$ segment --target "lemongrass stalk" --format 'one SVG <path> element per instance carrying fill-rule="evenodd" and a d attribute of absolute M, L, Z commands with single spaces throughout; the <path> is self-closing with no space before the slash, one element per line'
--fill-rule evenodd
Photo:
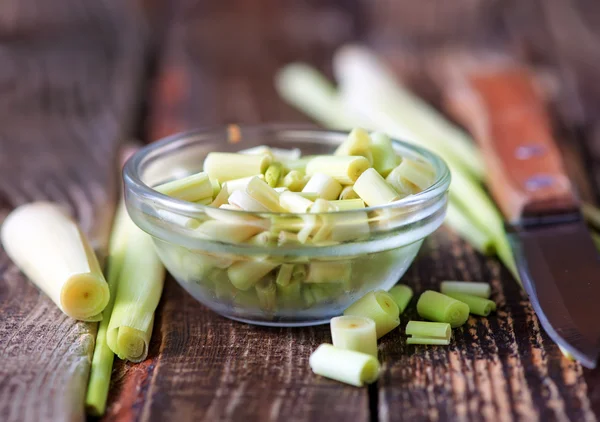
<path fill-rule="evenodd" d="M 219 220 L 223 222 L 228 222 L 236 224 L 244 224 L 253 225 L 264 230 L 268 229 L 269 223 L 261 218 L 250 213 L 238 212 L 230 212 L 233 211 L 243 211 L 243 209 L 235 205 L 229 204 L 223 204 L 217 208 L 211 207 L 207 207 L 203 210 L 208 216 L 216 220 Z"/>
<path fill-rule="evenodd" d="M 359 198 L 355 199 L 337 200 L 330 201 L 330 204 L 334 206 L 336 210 L 341 211 L 359 209 L 365 208 L 365 204 L 363 200 Z"/>
<path fill-rule="evenodd" d="M 342 187 L 340 183 L 332 177 L 323 173 L 315 173 L 310 178 L 302 190 L 304 192 L 313 192 L 318 194 L 320 198 L 330 200 L 336 200 L 342 190 Z"/>
<path fill-rule="evenodd" d="M 345 141 L 340 144 L 335 151 L 333 155 L 346 156 L 364 156 L 372 165 L 373 159 L 370 147 L 371 147 L 371 140 L 367 131 L 361 128 L 354 128 L 349 134 Z"/>
<path fill-rule="evenodd" d="M 235 153 L 211 152 L 205 157 L 203 169 L 212 178 L 218 179 L 221 183 L 236 179 L 263 174 L 267 169 L 271 163 L 272 159 L 269 155 L 248 155 Z"/>
<path fill-rule="evenodd" d="M 400 195 L 391 187 L 375 169 L 371 168 L 363 173 L 354 184 L 353 189 L 368 206 L 375 206 L 387 204 L 396 200 L 400 199 Z"/>
<path fill-rule="evenodd" d="M 443 294 L 429 290 L 422 293 L 417 303 L 417 310 L 419 315 L 423 318 L 431 321 L 448 323 L 454 328 L 461 326 L 467 321 L 469 314 L 469 305 Z"/>
<path fill-rule="evenodd" d="M 279 194 L 264 181 L 257 177 L 253 177 L 246 187 L 246 192 L 253 198 L 268 208 L 269 211 L 278 212 L 286 211 L 279 205 Z"/>
<path fill-rule="evenodd" d="M 352 186 L 345 186 L 340 194 L 338 199 L 341 200 L 346 200 L 359 199 L 361 198 L 357 195 Z"/>
<path fill-rule="evenodd" d="M 285 231 L 293 233 L 298 233 L 304 226 L 304 220 L 300 217 L 289 215 L 275 215 L 270 217 L 270 230 L 275 233 L 278 233 L 282 231 Z"/>
<path fill-rule="evenodd" d="M 304 281 L 306 277 L 307 273 L 306 265 L 302 264 L 294 264 L 294 268 L 292 274 L 292 282 L 297 282 Z"/>
<path fill-rule="evenodd" d="M 255 235 L 246 241 L 249 244 L 259 246 L 263 246 L 274 245 L 277 241 L 277 236 L 275 233 L 268 231 L 264 231 Z"/>
<path fill-rule="evenodd" d="M 331 224 L 331 228 L 330 239 L 337 242 L 344 242 L 359 239 L 368 238 L 370 231 L 369 218 L 366 212 L 353 212 L 349 213 L 343 213 L 333 216 L 333 220 Z M 350 202 L 348 201 L 340 201 L 343 202 Z"/>
<path fill-rule="evenodd" d="M 302 228 L 298 231 L 297 238 L 300 242 L 300 243 L 304 244 L 308 242 L 312 233 L 318 228 L 319 224 L 318 219 L 316 215 L 302 215 L 301 217 L 304 223 Z"/>
<path fill-rule="evenodd" d="M 182 255 L 179 273 L 188 281 L 194 280 L 195 281 L 200 281 L 206 278 L 212 270 L 218 267 L 217 262 L 221 269 L 224 261 L 226 267 L 233 263 L 232 259 L 221 261 L 203 254 L 196 254 L 186 253 Z"/>
<path fill-rule="evenodd" d="M 213 200 L 210 196 L 209 198 L 205 198 L 197 201 L 195 202 L 196 204 L 207 205 L 207 206 L 211 204 L 212 204 Z"/>
<path fill-rule="evenodd" d="M 310 356 L 309 363 L 312 370 L 315 374 L 330 378 L 348 384 L 361 387 L 365 384 L 370 384 L 376 381 L 379 375 L 380 365 L 376 358 L 372 355 L 351 350 L 340 349 L 329 344 L 322 344 Z"/>
<path fill-rule="evenodd" d="M 322 199 L 317 199 L 311 208 L 310 213 L 320 214 L 317 218 L 317 222 L 314 229 L 312 239 L 316 244 L 320 244 L 331 241 L 330 237 L 333 230 L 337 225 L 336 217 L 328 213 L 336 210 L 327 200 Z"/>
<path fill-rule="evenodd" d="M 126 248 L 122 266 L 117 283 L 118 287 L 106 335 L 108 345 L 114 353 L 122 359 L 129 360 L 133 362 L 141 362 L 146 358 L 154 320 L 154 314 L 161 296 L 164 282 L 165 270 L 154 248 L 152 238 L 140 229 L 128 218 L 126 227 L 127 233 Z"/>
<path fill-rule="evenodd" d="M 231 195 L 234 191 L 238 190 L 242 191 L 246 191 L 249 183 L 256 177 L 260 179 L 264 179 L 264 177 L 261 173 L 261 175 L 255 175 L 241 178 L 237 179 L 231 180 L 223 184 L 223 187 L 227 187 L 228 196 Z"/>
<path fill-rule="evenodd" d="M 182 227 L 186 229 L 195 229 L 199 227 L 201 223 L 201 221 L 197 219 L 179 214 L 174 212 L 163 209 L 156 210 L 158 215 L 162 220 L 175 225 Z"/>
<path fill-rule="evenodd" d="M 282 264 L 279 269 L 277 273 L 276 280 L 276 284 L 280 286 L 285 286 L 290 283 L 292 279 L 292 275 L 294 268 L 294 264 Z"/>
<path fill-rule="evenodd" d="M 271 312 L 275 310 L 277 302 L 277 287 L 271 278 L 267 277 L 262 280 L 258 282 L 255 286 L 256 293 L 261 309 Z"/>
<path fill-rule="evenodd" d="M 213 194 L 213 186 L 208 174 L 204 172 L 200 172 L 195 174 L 154 187 L 155 190 L 166 195 L 189 202 L 195 202 L 207 198 L 212 198 Z"/>
<path fill-rule="evenodd" d="M 25 275 L 40 289 L 67 315 L 75 319 L 86 321 L 98 321 L 102 319 L 102 312 L 109 302 L 109 288 L 100 268 L 98 261 L 86 237 L 76 223 L 64 211 L 60 206 L 47 202 L 36 202 L 19 206 L 7 216 L 2 226 L 0 237 L 6 253 Z"/>
<path fill-rule="evenodd" d="M 291 245 L 296 245 L 301 243 L 299 239 L 297 234 L 285 231 L 281 231 L 278 233 L 277 242 L 278 246 Z"/>
<path fill-rule="evenodd" d="M 441 345 L 448 345 L 450 341 L 452 333 L 451 327 L 449 323 L 414 321 L 409 321 L 406 327 L 405 331 L 409 338 L 407 338 L 407 344 Z"/>
<path fill-rule="evenodd" d="M 452 281 L 443 281 L 440 286 L 441 293 L 448 295 L 452 293 L 458 293 L 467 294 L 484 298 L 488 299 L 491 294 L 491 287 L 489 283 L 481 282 Z"/>
<path fill-rule="evenodd" d="M 354 183 L 364 171 L 370 168 L 370 163 L 365 157 L 359 156 L 317 156 L 308 162 L 306 169 L 307 176 L 312 176 L 318 173 L 323 173 L 328 175 L 337 180 L 339 183 L 348 185 Z M 328 199 L 337 199 L 335 198 Z"/>
<path fill-rule="evenodd" d="M 213 189 L 212 198 L 214 198 L 218 195 L 221 190 L 221 184 L 219 180 L 217 179 L 210 179 L 211 184 Z"/>
<path fill-rule="evenodd" d="M 491 312 L 496 310 L 496 306 L 495 302 L 485 298 L 468 294 L 453 292 L 449 292 L 445 295 L 467 304 L 470 310 L 470 313 L 477 315 L 487 317 Z"/>
<path fill-rule="evenodd" d="M 435 177 L 435 173 L 433 169 L 429 164 L 407 158 L 404 158 L 400 164 L 389 173 L 385 180 L 397 191 L 406 195 L 417 193 L 424 190 L 433 184 Z"/>
<path fill-rule="evenodd" d="M 273 188 L 277 186 L 280 179 L 282 177 L 283 171 L 282 164 L 275 162 L 268 167 L 265 173 L 265 180 L 268 185 Z"/>
<path fill-rule="evenodd" d="M 445 221 L 458 235 L 464 239 L 476 250 L 485 255 L 492 255 L 494 252 L 494 243 L 489 233 L 477 227 L 459 207 L 454 200 L 450 200 L 448 203 Z"/>
<path fill-rule="evenodd" d="M 296 170 L 292 170 L 285 175 L 280 183 L 283 187 L 287 187 L 290 190 L 296 192 L 302 191 L 307 182 L 305 179 L 303 172 Z"/>
<path fill-rule="evenodd" d="M 305 308 L 309 308 L 315 305 L 316 304 L 316 300 L 313 294 L 313 293 L 312 289 L 308 286 L 304 285 L 302 291 L 302 295 L 304 303 Z"/>
<path fill-rule="evenodd" d="M 371 355 L 377 358 L 377 343 L 376 324 L 372 319 L 358 316 L 339 316 L 331 319 L 330 326 L 332 341 L 334 346 L 342 349 L 351 350 Z"/>
<path fill-rule="evenodd" d="M 238 207 L 246 211 L 255 212 L 269 212 L 270 210 L 267 206 L 257 200 L 246 192 L 242 191 L 234 191 L 229 197 L 229 203 Z"/>
<path fill-rule="evenodd" d="M 371 134 L 371 144 L 370 148 L 373 159 L 373 167 L 385 178 L 397 165 L 397 157 L 391 140 L 388 135 L 381 132 L 376 132 Z"/>
<path fill-rule="evenodd" d="M 278 265 L 274 263 L 265 261 L 242 261 L 234 264 L 227 269 L 227 273 L 230 281 L 238 290 L 247 290 L 253 287 L 261 279 L 265 276 Z"/>
<path fill-rule="evenodd" d="M 285 285 L 277 284 L 277 296 L 278 304 L 283 308 L 287 308 L 298 309 L 304 305 L 302 293 L 302 284 L 297 281 L 293 281 Z"/>
<path fill-rule="evenodd" d="M 220 206 L 225 205 L 228 203 L 229 195 L 229 191 L 227 187 L 227 183 L 225 183 L 221 185 L 221 189 L 210 204 L 211 207 L 222 207 Z"/>
<path fill-rule="evenodd" d="M 247 240 L 262 230 L 259 226 L 241 222 L 237 223 L 235 222 L 216 220 L 210 220 L 201 224 L 199 228 L 194 231 L 194 235 L 204 239 L 218 241 L 226 243 L 239 243 Z"/>
<path fill-rule="evenodd" d="M 380 338 L 395 328 L 400 324 L 399 313 L 399 309 L 392 296 L 382 290 L 376 290 L 368 293 L 345 310 L 343 315 L 362 316 L 372 319 L 376 324 L 377 338 Z"/>
<path fill-rule="evenodd" d="M 315 201 L 318 199 L 319 199 L 319 194 L 316 192 L 296 192 L 296 193 L 304 198 L 314 202 Z"/>
<path fill-rule="evenodd" d="M 408 286 L 404 284 L 398 284 L 389 290 L 389 293 L 392 297 L 397 305 L 401 314 L 403 313 L 413 296 L 413 290 Z"/>
<path fill-rule="evenodd" d="M 300 195 L 290 191 L 287 191 L 280 194 L 279 199 L 279 203 L 281 207 L 285 210 L 289 212 L 296 213 L 306 213 L 310 208 L 313 204 L 313 201 L 307 199 Z"/>
<path fill-rule="evenodd" d="M 312 261 L 309 265 L 307 276 L 304 282 L 307 283 L 347 283 L 351 276 L 351 261 L 330 261 L 324 262 Z"/>

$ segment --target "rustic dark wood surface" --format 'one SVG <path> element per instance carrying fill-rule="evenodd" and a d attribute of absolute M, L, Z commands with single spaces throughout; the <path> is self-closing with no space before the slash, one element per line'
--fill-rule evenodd
<path fill-rule="evenodd" d="M 118 142 L 133 117 L 141 115 L 143 123 L 136 132 L 149 141 L 174 132 L 207 124 L 306 120 L 276 97 L 272 81 L 275 70 L 291 60 L 305 60 L 330 73 L 330 56 L 337 46 L 348 41 L 367 41 L 380 50 L 410 85 L 438 106 L 443 105 L 434 83 L 436 57 L 449 47 L 507 51 L 545 71 L 558 88 L 552 97 L 556 131 L 570 169 L 584 197 L 597 199 L 600 173 L 600 89 L 596 81 L 600 65 L 599 38 L 600 4 L 592 0 L 455 0 L 327 0 L 135 1 L 144 6 L 153 38 L 149 44 L 142 43 L 143 31 L 137 27 L 137 14 L 117 1 L 78 2 L 76 7 L 63 0 L 65 10 L 77 10 L 94 22 L 56 13 L 46 30 L 30 15 L 47 18 L 45 7 L 32 7 L 27 17 L 15 20 L 14 13 L 45 2 L 11 0 L 12 8 L 0 4 L 0 44 L 9 48 L 0 50 L 0 217 L 19 204 L 35 198 L 48 198 L 69 204 L 89 233 L 103 245 L 110 216 L 114 176 L 112 160 Z M 387 421 L 402 420 L 596 420 L 600 412 L 600 373 L 565 360 L 542 330 L 526 297 L 498 262 L 480 256 L 445 227 L 429 238 L 403 281 L 414 286 L 417 292 L 436 286 L 443 279 L 487 280 L 492 284 L 499 311 L 489 318 L 471 318 L 448 348 L 406 346 L 401 329 L 385 337 L 380 344 L 381 379 L 370 388 L 357 389 L 311 375 L 307 356 L 320 343 L 328 340 L 328 326 L 300 329 L 267 329 L 231 322 L 201 307 L 170 278 L 159 307 L 149 358 L 139 365 L 116 362 L 106 421 L 193 420 Z M 89 363 L 92 326 L 70 321 L 20 275 L 4 254 L 0 254 L 0 420 L 82 420 L 81 396 Z M 148 50 L 152 55 L 149 90 L 136 96 L 132 86 L 148 77 L 135 68 Z M 62 41 L 51 48 L 40 34 L 52 33 Z M 41 158 L 32 162 L 32 150 Z M 412 308 L 403 319 L 415 316 Z"/>

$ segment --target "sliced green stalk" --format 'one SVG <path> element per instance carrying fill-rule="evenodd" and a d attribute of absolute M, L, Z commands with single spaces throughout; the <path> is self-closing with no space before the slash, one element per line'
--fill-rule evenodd
<path fill-rule="evenodd" d="M 397 200 L 401 198 L 399 194 L 391 187 L 375 169 L 370 168 L 361 175 L 355 183 L 353 189 L 368 206 L 384 205 Z"/>
<path fill-rule="evenodd" d="M 445 339 L 441 338 L 437 338 L 419 337 L 414 336 L 406 338 L 406 343 L 410 345 L 450 345 L 450 340 Z"/>
<path fill-rule="evenodd" d="M 186 201 L 193 202 L 208 198 L 212 198 L 213 194 L 213 186 L 208 174 L 204 172 L 200 172 L 181 179 L 174 180 L 158 186 L 154 187 L 155 190 L 166 195 Z"/>
<path fill-rule="evenodd" d="M 293 281 L 285 286 L 277 284 L 277 296 L 278 302 L 281 307 L 286 308 L 298 309 L 304 306 L 304 300 L 302 294 L 302 284 L 298 281 Z"/>
<path fill-rule="evenodd" d="M 355 199 L 337 200 L 330 201 L 330 204 L 334 206 L 336 210 L 341 211 L 365 208 L 365 204 L 363 200 L 359 198 Z"/>
<path fill-rule="evenodd" d="M 275 233 L 278 233 L 282 231 L 287 231 L 293 233 L 298 233 L 304 226 L 304 221 L 302 218 L 290 215 L 277 215 L 271 216 L 270 223 L 270 230 Z"/>
<path fill-rule="evenodd" d="M 413 296 L 413 290 L 408 286 L 404 284 L 398 284 L 391 288 L 388 293 L 391 295 L 398 307 L 401 315 L 403 313 Z"/>
<path fill-rule="evenodd" d="M 371 140 L 367 131 L 361 128 L 354 128 L 349 134 L 346 140 L 340 144 L 334 153 L 334 155 L 343 156 L 362 156 L 366 158 L 371 165 L 373 163 L 373 159 L 371 151 Z"/>
<path fill-rule="evenodd" d="M 282 164 L 276 162 L 270 165 L 267 169 L 265 173 L 265 181 L 270 187 L 275 188 L 278 184 L 283 172 Z"/>
<path fill-rule="evenodd" d="M 343 315 L 361 316 L 369 318 L 375 321 L 377 334 L 377 338 L 380 338 L 395 328 L 400 324 L 399 315 L 399 309 L 392 296 L 382 290 L 377 290 L 368 293 L 345 310 Z"/>
<path fill-rule="evenodd" d="M 292 274 L 292 282 L 297 282 L 304 281 L 306 277 L 307 271 L 306 266 L 303 264 L 294 264 L 294 268 Z"/>
<path fill-rule="evenodd" d="M 397 165 L 397 159 L 392 142 L 388 135 L 381 132 L 376 132 L 371 134 L 371 147 L 370 147 L 373 159 L 373 167 L 385 178 Z"/>
<path fill-rule="evenodd" d="M 298 234 L 285 231 L 280 231 L 278 235 L 277 242 L 278 246 L 289 245 L 296 245 L 301 243 L 299 239 L 298 238 Z"/>
<path fill-rule="evenodd" d="M 268 208 L 269 211 L 278 212 L 286 211 L 279 205 L 279 194 L 265 182 L 257 177 L 251 179 L 246 188 L 246 192 L 253 198 L 263 205 Z"/>
<path fill-rule="evenodd" d="M 274 245 L 277 241 L 277 236 L 275 233 L 268 231 L 264 231 L 257 234 L 249 239 L 248 239 L 247 243 L 250 244 L 260 246 Z"/>
<path fill-rule="evenodd" d="M 264 279 L 258 282 L 255 286 L 256 293 L 261 309 L 271 312 L 275 310 L 277 302 L 277 289 L 276 285 L 270 277 L 265 277 Z"/>
<path fill-rule="evenodd" d="M 267 169 L 271 163 L 272 159 L 269 155 L 250 155 L 234 153 L 214 152 L 210 152 L 205 159 L 203 169 L 211 178 L 218 179 L 221 183 L 236 179 L 263 174 Z"/>
<path fill-rule="evenodd" d="M 377 357 L 377 343 L 376 324 L 372 319 L 358 316 L 339 316 L 331 319 L 330 326 L 333 345 L 338 348 L 355 351 L 368 354 Z"/>
<path fill-rule="evenodd" d="M 255 286 L 257 282 L 265 276 L 277 266 L 277 264 L 266 261 L 242 261 L 234 264 L 227 269 L 228 276 L 232 284 L 239 290 L 247 290 Z"/>
<path fill-rule="evenodd" d="M 108 304 L 110 296 L 109 288 L 100 268 L 98 261 L 86 237 L 76 223 L 65 212 L 60 206 L 47 202 L 35 202 L 20 206 L 11 212 L 6 218 L 2 226 L 1 233 L 2 244 L 7 254 L 25 275 L 55 303 L 64 313 L 72 318 L 85 321 L 98 321 L 102 319 L 102 312 Z"/>
<path fill-rule="evenodd" d="M 296 213 L 306 213 L 310 208 L 313 204 L 313 201 L 309 200 L 298 194 L 290 191 L 286 191 L 281 193 L 279 197 L 279 203 L 281 207 L 285 210 L 289 212 Z"/>
<path fill-rule="evenodd" d="M 276 284 L 280 286 L 287 286 L 292 280 L 292 276 L 294 268 L 294 264 L 282 264 L 279 269 L 277 273 L 276 280 Z"/>
<path fill-rule="evenodd" d="M 447 211 L 445 221 L 458 235 L 464 239 L 476 250 L 485 255 L 492 255 L 494 252 L 494 243 L 490 234 L 486 231 L 482 230 L 477 226 L 469 218 L 459 207 L 456 202 L 451 199 L 448 203 Z"/>
<path fill-rule="evenodd" d="M 352 186 L 345 186 L 340 194 L 338 199 L 341 200 L 346 200 L 359 199 L 361 198 L 357 195 Z"/>
<path fill-rule="evenodd" d="M 351 261 L 328 261 L 324 262 L 314 261 L 309 264 L 308 273 L 304 283 L 347 283 L 351 275 Z"/>
<path fill-rule="evenodd" d="M 314 230 L 312 231 L 313 237 L 313 242 L 321 244 L 330 241 L 330 237 L 333 230 L 336 225 L 336 218 L 328 213 L 335 211 L 334 207 L 327 200 L 321 199 L 317 199 L 311 208 L 310 213 L 320 214 L 315 221 Z M 308 223 L 306 227 L 309 227 Z"/>
<path fill-rule="evenodd" d="M 194 235 L 205 239 L 218 241 L 228 243 L 242 243 L 258 233 L 262 230 L 259 226 L 241 222 L 237 223 L 233 222 L 217 220 L 210 220 L 203 223 L 199 228 L 194 231 Z"/>
<path fill-rule="evenodd" d="M 451 327 L 449 323 L 414 321 L 409 321 L 405 331 L 409 338 L 407 338 L 407 344 L 417 344 L 440 345 L 448 345 L 450 341 L 452 333 Z"/>
<path fill-rule="evenodd" d="M 163 220 L 169 223 L 182 227 L 186 229 L 196 229 L 200 226 L 201 222 L 200 220 L 179 214 L 163 209 L 157 209 L 156 211 L 159 217 Z"/>
<path fill-rule="evenodd" d="M 369 222 L 369 218 L 366 212 L 353 212 L 336 215 L 332 218 L 330 238 L 334 241 L 339 242 L 344 242 L 364 238 L 368 238 L 370 231 Z M 340 201 L 343 202 L 350 202 L 348 201 Z"/>
<path fill-rule="evenodd" d="M 221 190 L 221 185 L 218 179 L 210 179 L 211 184 L 213 189 L 212 197 L 214 198 L 218 195 Z"/>
<path fill-rule="evenodd" d="M 236 190 L 230 195 L 229 199 L 229 203 L 238 207 L 246 211 L 255 212 L 268 212 L 271 210 L 269 208 L 246 192 Z"/>
<path fill-rule="evenodd" d="M 370 168 L 370 163 L 365 157 L 359 156 L 317 156 L 307 163 L 306 172 L 308 176 L 312 176 L 318 173 L 323 173 L 328 175 L 337 180 L 339 183 L 348 185 L 354 183 L 364 171 Z M 325 198 L 328 199 L 337 199 L 337 194 L 335 198 Z"/>
<path fill-rule="evenodd" d="M 365 383 L 370 384 L 377 380 L 379 375 L 380 365 L 376 358 L 371 355 L 351 350 L 340 349 L 329 344 L 322 344 L 310 356 L 309 363 L 312 371 L 316 374 L 358 387 L 362 387 Z"/>
<path fill-rule="evenodd" d="M 496 310 L 496 306 L 495 302 L 485 298 L 468 294 L 452 292 L 450 292 L 445 295 L 467 304 L 472 314 L 483 316 L 488 316 L 491 312 Z"/>
<path fill-rule="evenodd" d="M 323 173 L 315 173 L 310 178 L 302 190 L 304 192 L 317 193 L 320 198 L 330 200 L 337 199 L 342 189 L 342 187 L 340 183 L 332 177 Z"/>
<path fill-rule="evenodd" d="M 440 291 L 444 294 L 449 295 L 452 293 L 458 293 L 467 294 L 484 298 L 488 299 L 491 294 L 491 287 L 489 283 L 481 282 L 452 281 L 451 281 L 443 281 L 440 286 Z"/>
<path fill-rule="evenodd" d="M 296 193 L 304 198 L 314 202 L 315 201 L 318 199 L 319 199 L 319 194 L 315 192 L 298 192 Z"/>
<path fill-rule="evenodd" d="M 435 174 L 434 170 L 429 164 L 407 158 L 404 158 L 402 162 L 389 173 L 385 180 L 399 193 L 407 195 L 414 194 L 422 191 L 432 185 L 435 180 Z"/>
<path fill-rule="evenodd" d="M 423 318 L 432 321 L 448 323 L 454 328 L 461 326 L 466 322 L 469 316 L 469 306 L 466 304 L 451 297 L 434 291 L 429 290 L 422 293 L 417 303 L 417 310 L 419 315 Z"/>
<path fill-rule="evenodd" d="M 288 188 L 290 190 L 296 192 L 302 191 L 308 181 L 305 180 L 305 176 L 303 172 L 296 170 L 291 170 L 288 174 L 284 176 L 282 182 L 281 180 L 281 185 Z"/>

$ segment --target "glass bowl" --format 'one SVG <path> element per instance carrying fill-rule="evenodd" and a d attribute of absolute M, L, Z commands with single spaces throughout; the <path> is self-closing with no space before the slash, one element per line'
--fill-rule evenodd
<path fill-rule="evenodd" d="M 300 148 L 302 155 L 331 154 L 346 137 L 347 133 L 302 126 L 278 125 L 234 127 L 236 136 L 231 137 L 231 127 L 200 130 L 174 135 L 140 149 L 127 163 L 124 169 L 125 196 L 128 212 L 135 223 L 152 237 L 159 255 L 168 270 L 184 289 L 205 306 L 226 317 L 254 324 L 274 326 L 302 326 L 326 323 L 367 292 L 376 289 L 388 290 L 402 277 L 415 257 L 424 239 L 442 224 L 445 214 L 450 176 L 449 169 L 440 157 L 420 147 L 394 140 L 394 148 L 398 154 L 428 162 L 436 172 L 435 182 L 427 189 L 384 206 L 316 214 L 257 213 L 221 209 L 175 199 L 158 193 L 150 187 L 203 170 L 204 157 L 211 151 L 232 152 L 259 145 L 267 145 L 274 148 Z M 352 234 L 341 241 L 330 241 L 307 245 L 284 241 L 284 236 L 276 236 L 282 230 L 293 232 L 300 229 L 307 220 L 314 217 L 334 222 L 333 227 Z M 267 232 L 275 234 L 264 244 L 231 243 L 231 241 L 211 240 L 198 236 L 198 226 L 216 218 L 224 223 L 217 223 L 224 230 L 234 229 L 236 236 L 250 224 L 252 233 Z M 277 280 L 279 271 L 293 272 L 292 283 L 287 276 Z"/>

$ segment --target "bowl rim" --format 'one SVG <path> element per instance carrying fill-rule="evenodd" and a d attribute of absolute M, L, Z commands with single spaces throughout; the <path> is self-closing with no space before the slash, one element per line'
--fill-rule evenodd
<path fill-rule="evenodd" d="M 391 203 L 377 206 L 356 209 L 315 213 L 291 213 L 272 211 L 257 212 L 253 211 L 223 209 L 182 200 L 168 196 L 157 191 L 141 180 L 139 170 L 145 159 L 162 148 L 190 138 L 221 132 L 225 132 L 232 126 L 237 127 L 243 134 L 243 130 L 300 131 L 324 135 L 348 135 L 349 131 L 325 129 L 309 124 L 266 123 L 265 124 L 220 125 L 208 126 L 176 133 L 160 139 L 141 148 L 129 158 L 123 168 L 122 175 L 125 193 L 132 192 L 139 196 L 159 204 L 170 211 L 186 214 L 206 213 L 206 210 L 215 210 L 232 215 L 288 216 L 287 217 L 310 215 L 316 216 L 325 214 L 346 215 L 379 210 L 401 209 L 420 204 L 439 197 L 446 193 L 451 181 L 451 172 L 445 161 L 438 155 L 425 148 L 409 142 L 390 137 L 393 144 L 410 151 L 426 159 L 436 169 L 436 180 L 426 189 L 416 194 L 409 195 Z"/>

